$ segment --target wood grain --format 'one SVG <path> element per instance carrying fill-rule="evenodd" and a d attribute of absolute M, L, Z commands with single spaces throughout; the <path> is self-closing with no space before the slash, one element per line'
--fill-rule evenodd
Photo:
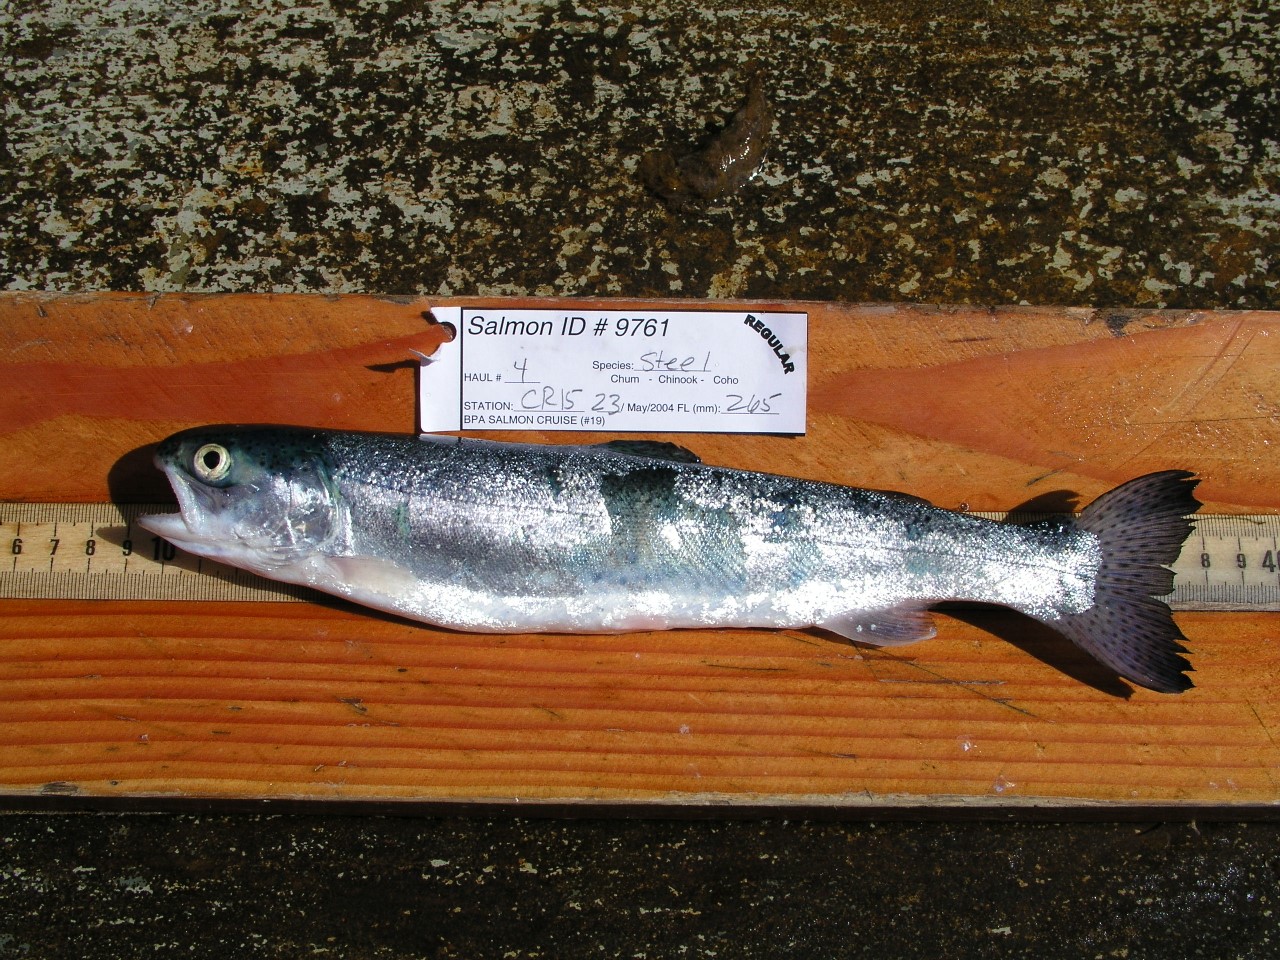
<path fill-rule="evenodd" d="M 1275 807 L 1280 800 L 1280 621 L 1267 614 L 1183 614 L 1198 687 L 1176 698 L 1128 689 L 1049 631 L 1007 613 L 959 611 L 939 616 L 940 637 L 908 648 L 872 651 L 806 632 L 685 631 L 607 636 L 477 636 L 430 629 L 333 604 L 4 601 L 0 606 L 0 794 L 12 797 L 263 798 L 315 800 L 947 808 Z M 708 461 L 912 492 L 946 506 L 1002 510 L 1059 490 L 1089 497 L 1150 468 L 1182 467 L 1199 471 L 1209 511 L 1278 511 L 1280 314 L 756 304 L 811 312 L 810 434 L 802 438 L 680 436 Z M 419 300 L 355 297 L 12 295 L 0 299 L 0 499 L 145 500 L 165 495 L 148 447 L 170 431 L 201 422 L 271 421 L 402 431 L 413 429 L 414 373 L 408 350 L 431 351 L 439 340 Z M 579 443 L 595 434 L 520 435 L 524 439 Z"/>

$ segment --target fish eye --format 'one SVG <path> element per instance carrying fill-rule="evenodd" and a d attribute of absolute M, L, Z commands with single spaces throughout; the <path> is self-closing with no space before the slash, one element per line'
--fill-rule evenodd
<path fill-rule="evenodd" d="M 229 451 L 223 446 L 213 443 L 208 443 L 196 450 L 192 460 L 193 472 L 200 479 L 207 482 L 216 482 L 226 478 L 231 468 L 232 460 Z"/>

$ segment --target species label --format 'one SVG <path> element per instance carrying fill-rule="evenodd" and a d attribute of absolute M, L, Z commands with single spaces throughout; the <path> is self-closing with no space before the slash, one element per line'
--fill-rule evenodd
<path fill-rule="evenodd" d="M 431 311 L 435 321 L 452 327 L 456 334 L 420 365 L 419 421 L 422 432 L 489 430 L 605 430 L 613 432 L 694 432 L 804 434 L 806 426 L 807 374 L 807 314 L 747 310 L 677 311 L 655 309 L 599 310 L 586 308 L 520 309 L 497 307 L 441 307 Z"/>

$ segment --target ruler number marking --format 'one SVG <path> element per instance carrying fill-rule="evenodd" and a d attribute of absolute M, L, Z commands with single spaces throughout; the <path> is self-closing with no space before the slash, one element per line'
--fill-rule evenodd
<path fill-rule="evenodd" d="M 175 560 L 177 552 L 175 546 L 168 541 L 158 536 L 154 536 L 151 538 L 153 545 L 153 560 L 158 563 L 162 564 L 162 566 Z"/>

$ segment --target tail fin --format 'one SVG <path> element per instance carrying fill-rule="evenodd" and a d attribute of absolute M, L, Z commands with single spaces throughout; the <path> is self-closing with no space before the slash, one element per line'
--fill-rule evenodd
<path fill-rule="evenodd" d="M 1051 624 L 1087 652 L 1132 682 L 1159 692 L 1180 692 L 1194 686 L 1185 673 L 1194 669 L 1180 654 L 1188 652 L 1181 642 L 1186 639 L 1173 621 L 1169 607 L 1157 598 L 1172 591 L 1173 573 L 1164 565 L 1173 563 L 1193 526 L 1188 518 L 1200 505 L 1192 493 L 1198 480 L 1187 471 L 1166 471 L 1139 477 L 1105 494 L 1089 505 L 1075 521 L 1078 527 L 1099 537 L 1102 558 L 1092 607 L 1084 612 L 1065 616 Z"/>

